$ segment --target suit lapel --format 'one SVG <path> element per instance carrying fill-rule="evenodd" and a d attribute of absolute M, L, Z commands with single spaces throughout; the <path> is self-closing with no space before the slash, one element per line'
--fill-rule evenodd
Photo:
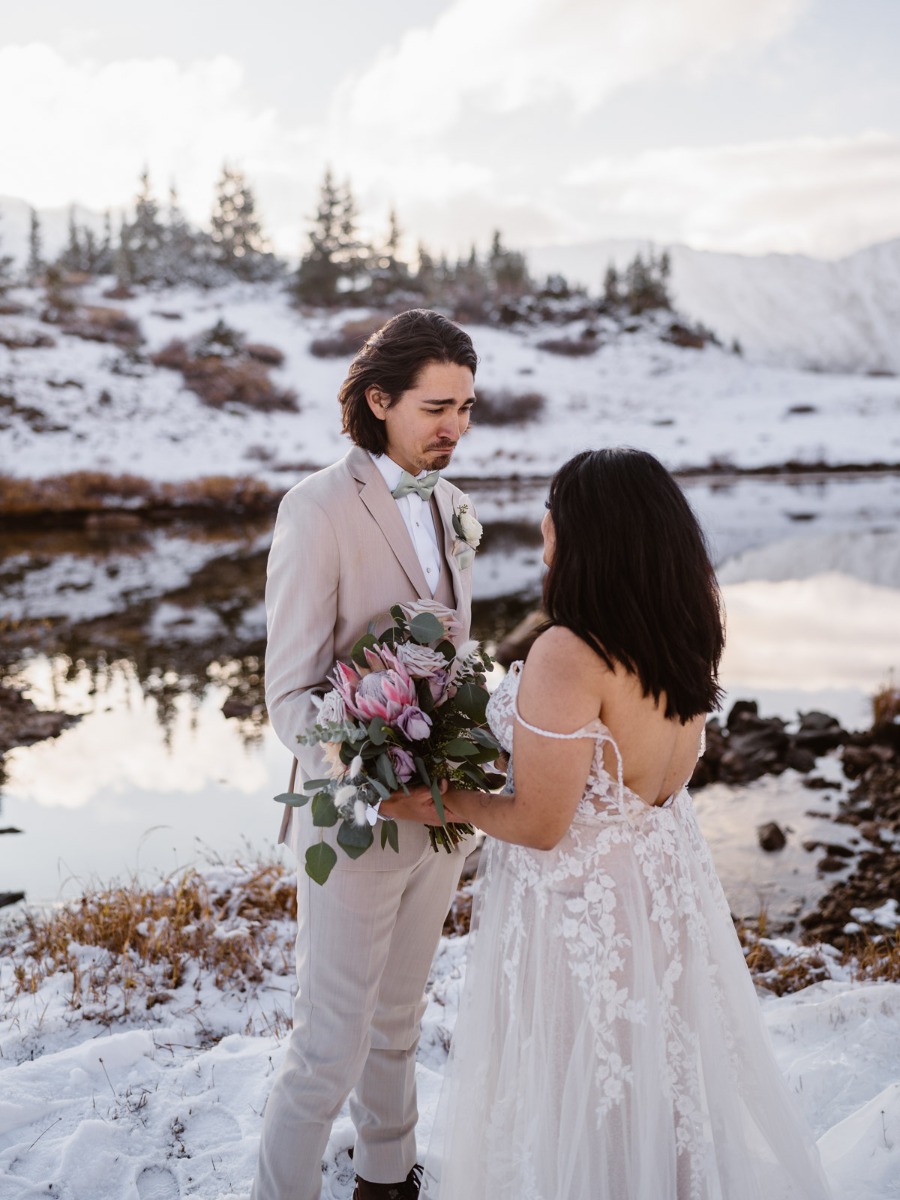
<path fill-rule="evenodd" d="M 463 600 L 460 571 L 458 561 L 453 552 L 453 544 L 456 536 L 452 523 L 452 490 L 445 480 L 440 480 L 436 486 L 433 494 L 440 518 L 440 523 L 443 533 L 443 553 L 450 575 L 457 609 L 461 608 Z"/>
<path fill-rule="evenodd" d="M 359 497 L 380 528 L 392 551 L 421 599 L 430 599 L 432 595 L 408 531 L 395 501 L 379 471 L 365 451 L 355 447 L 347 454 L 347 462 L 352 474 L 360 486 Z"/>

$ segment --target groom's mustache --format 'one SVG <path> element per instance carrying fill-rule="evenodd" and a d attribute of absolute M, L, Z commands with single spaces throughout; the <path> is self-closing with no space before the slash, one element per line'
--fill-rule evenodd
<path fill-rule="evenodd" d="M 452 451 L 458 442 L 452 441 L 447 442 L 443 442 L 426 447 L 427 450 L 432 451 L 442 450 L 443 451 Z"/>

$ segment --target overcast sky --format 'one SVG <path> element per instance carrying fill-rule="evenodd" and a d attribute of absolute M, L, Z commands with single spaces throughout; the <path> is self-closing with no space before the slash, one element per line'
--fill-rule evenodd
<path fill-rule="evenodd" d="M 174 180 L 184 208 L 195 222 L 207 221 L 216 177 L 224 159 L 247 172 L 267 229 L 281 253 L 298 253 L 326 163 L 353 184 L 364 217 L 377 234 L 393 204 L 409 237 L 455 254 L 499 227 L 508 243 L 522 247 L 626 236 L 743 252 L 796 251 L 835 256 L 900 233 L 900 0 L 377 0 L 292 1 L 156 0 L 150 5 L 108 0 L 33 0 L 4 4 L 0 32 L 0 193 L 46 208 L 77 202 L 98 210 L 130 203 L 144 163 L 160 196 Z"/>

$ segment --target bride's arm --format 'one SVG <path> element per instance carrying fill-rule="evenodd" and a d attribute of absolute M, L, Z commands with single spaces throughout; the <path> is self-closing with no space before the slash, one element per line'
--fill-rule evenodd
<path fill-rule="evenodd" d="M 584 643 L 568 630 L 553 627 L 541 636 L 531 649 L 518 690 L 518 710 L 524 721 L 546 732 L 542 735 L 516 720 L 513 735 L 516 793 L 496 795 L 453 788 L 443 794 L 449 820 L 468 821 L 498 839 L 538 849 L 553 849 L 567 832 L 585 787 L 596 743 L 593 735 L 576 738 L 554 737 L 545 734 L 568 734 L 589 724 L 600 712 L 604 667 Z M 425 788 L 410 794 L 418 799 L 417 819 L 438 823 Z"/>

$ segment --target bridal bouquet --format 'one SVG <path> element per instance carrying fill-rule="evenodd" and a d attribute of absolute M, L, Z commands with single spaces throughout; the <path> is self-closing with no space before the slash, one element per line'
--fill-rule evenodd
<path fill-rule="evenodd" d="M 482 791 L 499 786 L 504 780 L 485 769 L 501 749 L 484 722 L 488 695 L 484 678 L 493 663 L 473 640 L 457 648 L 449 638 L 460 629 L 452 612 L 437 602 L 424 600 L 391 608 L 393 626 L 379 636 L 367 632 L 351 650 L 351 663 L 338 662 L 329 681 L 335 686 L 319 700 L 319 722 L 297 740 L 305 744 L 323 744 L 331 777 L 306 782 L 303 793 L 283 793 L 275 800 L 298 808 L 311 802 L 313 824 L 323 829 L 340 823 L 336 842 L 350 858 L 360 857 L 374 842 L 374 826 L 380 822 L 381 847 L 399 848 L 397 822 L 379 817 L 380 803 L 392 793 L 419 785 L 430 787 L 441 826 L 429 827 L 433 849 L 451 850 L 473 827 L 446 822 L 439 784 L 441 779 Z M 315 881 L 324 884 L 337 860 L 336 851 L 322 838 L 306 851 L 305 871 Z"/>

